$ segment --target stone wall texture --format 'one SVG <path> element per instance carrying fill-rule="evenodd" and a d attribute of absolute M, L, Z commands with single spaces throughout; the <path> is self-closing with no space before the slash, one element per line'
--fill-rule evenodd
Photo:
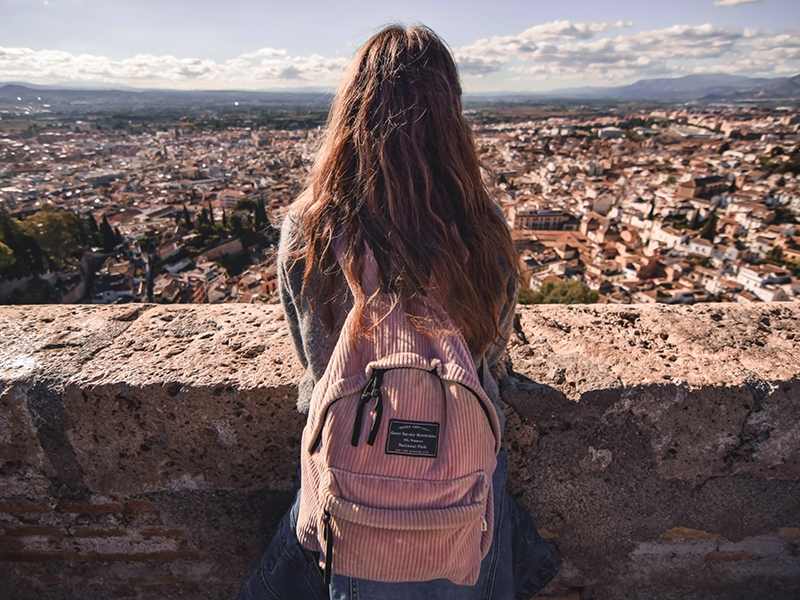
<path fill-rule="evenodd" d="M 72 306 L 3 307 L 0 311 L 0 594 L 5 599 L 231 598 L 255 566 L 296 489 L 300 437 L 304 418 L 293 410 L 300 369 L 278 306 L 177 306 L 129 305 L 116 307 Z M 508 423 L 505 445 L 510 455 L 509 487 L 560 557 L 563 572 L 541 595 L 550 598 L 590 599 L 800 598 L 800 306 L 791 304 L 731 305 L 709 304 L 690 307 L 644 306 L 561 306 L 521 308 L 510 344 L 503 389 Z"/>

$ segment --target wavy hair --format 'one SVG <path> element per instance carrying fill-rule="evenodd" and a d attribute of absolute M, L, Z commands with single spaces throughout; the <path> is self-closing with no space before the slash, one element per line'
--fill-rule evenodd
<path fill-rule="evenodd" d="M 355 55 L 346 76 L 334 96 L 323 141 L 311 172 L 311 181 L 299 204 L 300 228 L 306 243 L 297 256 L 305 261 L 303 284 L 304 293 L 314 274 L 321 275 L 329 300 L 340 267 L 334 252 L 334 237 L 345 240 L 340 265 L 350 281 L 359 282 L 364 264 L 363 246 L 368 244 L 377 260 L 381 292 L 391 294 L 413 320 L 416 303 L 432 297 L 442 306 L 462 333 L 472 353 L 479 354 L 500 337 L 500 312 L 512 300 L 499 292 L 510 276 L 517 277 L 517 255 L 506 224 L 489 197 L 483 182 L 470 124 L 464 116 L 457 68 L 450 50 L 434 32 L 422 26 L 390 26 L 371 37 Z M 357 283 L 353 301 L 360 326 L 355 335 L 368 335 L 374 323 L 364 323 L 364 309 L 370 298 Z M 432 324 L 414 323 L 423 328 Z"/>

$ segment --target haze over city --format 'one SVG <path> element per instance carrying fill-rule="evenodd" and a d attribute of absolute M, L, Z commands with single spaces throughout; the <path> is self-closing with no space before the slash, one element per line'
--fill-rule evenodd
<path fill-rule="evenodd" d="M 334 88 L 352 51 L 382 25 L 391 22 L 422 22 L 437 31 L 454 48 L 467 92 L 527 92 L 588 85 L 623 85 L 647 78 L 717 73 L 755 77 L 789 77 L 800 73 L 800 5 L 794 0 L 682 0 L 652 2 L 568 0 L 556 3 L 498 0 L 489 4 L 469 0 L 431 3 L 420 0 L 397 2 L 354 0 L 333 3 L 320 1 L 223 3 L 200 0 L 192 2 L 69 0 L 0 0 L 0 82 L 184 89 L 241 89 Z"/>

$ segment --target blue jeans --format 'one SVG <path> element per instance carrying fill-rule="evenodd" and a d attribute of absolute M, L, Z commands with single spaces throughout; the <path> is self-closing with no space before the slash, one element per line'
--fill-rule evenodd
<path fill-rule="evenodd" d="M 507 458 L 505 451 L 501 451 L 493 478 L 495 498 L 495 526 L 493 542 L 487 555 L 483 560 L 478 580 L 475 586 L 460 586 L 444 579 L 422 582 L 386 583 L 353 578 L 334 574 L 329 589 L 324 584 L 317 558 L 297 541 L 295 530 L 300 498 L 299 491 L 293 506 L 283 519 L 259 566 L 239 593 L 238 600 L 416 600 L 420 598 L 434 598 L 441 600 L 527 600 L 547 585 L 558 573 L 558 563 L 547 544 L 539 535 L 532 523 L 519 509 L 505 489 Z"/>

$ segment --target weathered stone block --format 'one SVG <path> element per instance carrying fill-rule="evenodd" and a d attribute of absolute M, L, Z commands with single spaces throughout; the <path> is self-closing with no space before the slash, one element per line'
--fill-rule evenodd
<path fill-rule="evenodd" d="M 265 306 L 142 306 L 7 307 L 0 310 L 0 573 L 7 598 L 214 598 L 231 597 L 252 570 L 294 493 L 303 417 L 293 410 L 300 370 L 278 308 Z M 800 590 L 800 342 L 800 306 L 786 304 L 741 306 L 711 304 L 688 307 L 644 306 L 557 306 L 522 308 L 509 347 L 508 375 L 502 386 L 508 420 L 504 445 L 510 453 L 509 487 L 560 556 L 563 573 L 545 594 L 565 598 L 795 598 Z"/>

